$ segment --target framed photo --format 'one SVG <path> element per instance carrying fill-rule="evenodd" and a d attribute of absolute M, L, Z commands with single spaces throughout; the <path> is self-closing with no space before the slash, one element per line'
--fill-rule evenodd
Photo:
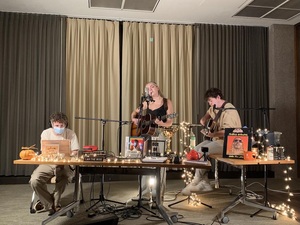
<path fill-rule="evenodd" d="M 126 142 L 125 151 L 125 157 L 132 158 L 140 158 L 143 154 L 145 146 L 145 142 L 143 137 L 127 136 L 126 139 L 125 144 Z"/>
<path fill-rule="evenodd" d="M 224 140 L 223 153 L 223 157 L 226 158 L 243 158 L 244 156 L 244 152 L 246 152 L 251 149 L 251 141 L 250 132 L 248 128 L 226 128 L 225 131 Z"/>
<path fill-rule="evenodd" d="M 166 144 L 165 146 L 166 140 L 159 137 L 153 137 L 152 135 L 151 139 L 150 144 L 148 151 L 148 155 L 156 157 L 165 156 L 166 152 Z"/>

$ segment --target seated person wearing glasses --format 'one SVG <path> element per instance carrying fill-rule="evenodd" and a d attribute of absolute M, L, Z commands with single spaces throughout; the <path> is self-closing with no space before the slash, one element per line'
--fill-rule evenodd
<path fill-rule="evenodd" d="M 204 135 L 210 139 L 202 142 L 195 147 L 195 150 L 203 154 L 201 150 L 203 146 L 204 147 L 208 148 L 208 154 L 222 154 L 224 141 L 225 128 L 241 128 L 241 121 L 238 113 L 234 106 L 231 103 L 224 101 L 222 92 L 217 88 L 211 88 L 206 91 L 205 95 L 205 99 L 208 103 L 210 107 L 207 111 L 205 115 L 200 119 L 200 124 L 206 126 L 209 121 L 213 120 L 214 125 L 213 129 L 205 129 L 201 131 Z M 182 194 L 187 196 L 191 195 L 191 192 L 200 192 L 211 191 L 212 187 L 208 181 L 208 171 L 204 169 L 196 169 L 194 178 L 181 192 Z"/>

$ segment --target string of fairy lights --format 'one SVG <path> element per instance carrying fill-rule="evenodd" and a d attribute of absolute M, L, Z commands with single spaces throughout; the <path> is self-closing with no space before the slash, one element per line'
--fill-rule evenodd
<path fill-rule="evenodd" d="M 281 205 L 277 205 L 273 204 L 272 207 L 278 209 L 281 213 L 281 214 L 289 217 L 295 220 L 296 218 L 295 214 L 295 210 L 294 209 L 289 206 L 291 205 L 284 203 L 279 204 Z M 287 202 L 291 202 L 291 197 L 295 196 L 294 195 L 291 191 L 290 186 L 289 184 L 292 180 L 290 176 L 290 172 L 292 171 L 292 167 L 288 166 L 283 172 L 285 176 L 284 180 L 286 183 L 285 189 L 287 193 L 288 196 L 286 200 Z"/>
<path fill-rule="evenodd" d="M 284 175 L 284 180 L 286 184 L 284 193 L 287 193 L 288 198 L 287 196 L 286 203 L 281 203 L 280 205 L 272 204 L 271 207 L 277 209 L 281 214 L 289 217 L 295 220 L 296 218 L 294 209 L 290 207 L 289 203 L 293 200 L 290 199 L 295 195 L 291 192 L 290 183 L 292 180 L 290 174 L 292 170 L 292 166 L 289 166 L 283 171 Z M 269 146 L 269 141 L 267 137 L 269 130 L 265 129 L 257 129 L 255 133 L 251 137 L 253 143 L 255 143 L 258 151 L 257 158 L 263 160 L 267 160 L 267 156 L 266 147 Z M 180 139 L 180 141 L 183 146 L 183 156 L 185 156 L 191 148 L 189 141 L 191 131 L 190 127 L 190 123 L 186 122 L 181 122 L 179 127 L 183 134 L 183 139 Z M 194 168 L 188 169 L 184 168 L 182 176 L 183 182 L 187 185 L 192 182 L 194 177 L 194 173 L 195 169 Z M 201 205 L 201 199 L 196 193 L 192 193 L 189 199 L 189 205 L 193 206 L 197 206 Z M 286 159 L 288 160 L 291 158 L 287 155 Z"/>

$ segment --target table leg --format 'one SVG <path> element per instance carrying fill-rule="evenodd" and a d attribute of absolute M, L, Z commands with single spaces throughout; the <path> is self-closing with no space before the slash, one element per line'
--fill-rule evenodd
<path fill-rule="evenodd" d="M 215 173 L 214 171 L 215 177 L 215 187 L 216 189 L 220 188 L 219 180 L 218 173 L 218 161 L 219 160 L 215 159 Z"/>
<path fill-rule="evenodd" d="M 213 218 L 213 221 L 219 221 L 219 219 L 222 223 L 226 223 L 229 221 L 225 214 L 226 213 L 240 203 L 241 203 L 248 206 L 257 208 L 261 210 L 265 210 L 267 211 L 274 212 L 275 215 L 276 213 L 276 209 L 266 206 L 257 202 L 254 202 L 247 200 L 246 185 L 246 166 L 241 166 L 241 192 L 236 199 Z M 275 218 L 274 215 L 273 218 Z"/>
<path fill-rule="evenodd" d="M 156 185 L 156 203 L 158 211 L 166 222 L 170 225 L 174 224 L 173 223 L 173 222 L 177 222 L 177 213 L 171 213 L 169 216 L 168 213 L 167 213 L 165 208 L 162 204 L 161 188 L 160 187 L 161 167 L 157 167 L 156 170 L 156 180 L 158 181 Z"/>

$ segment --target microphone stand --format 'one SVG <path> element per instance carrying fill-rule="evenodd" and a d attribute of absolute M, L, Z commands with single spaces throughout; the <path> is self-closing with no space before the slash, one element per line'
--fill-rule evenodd
<path fill-rule="evenodd" d="M 149 105 L 150 101 L 154 102 L 153 98 L 148 94 L 147 95 L 143 95 L 142 94 L 139 108 L 138 119 L 137 134 L 140 132 L 141 132 L 140 136 L 142 136 L 142 129 L 141 131 L 142 124 L 139 123 L 141 123 L 143 107 L 143 102 L 146 101 L 147 106 L 146 110 L 146 114 L 148 114 L 149 110 Z M 142 208 L 146 210 L 151 213 L 156 214 L 150 210 L 149 210 L 142 205 L 142 201 L 144 200 L 149 201 L 149 199 L 143 198 L 142 195 L 142 179 L 143 175 L 138 175 L 139 186 L 138 203 L 137 207 L 140 208 Z M 152 137 L 147 135 L 148 136 L 143 136 L 146 138 L 144 139 L 149 139 Z M 146 146 L 143 147 L 146 148 Z M 149 142 L 148 145 L 149 147 Z"/>
<path fill-rule="evenodd" d="M 121 204 L 125 205 L 127 203 L 124 203 L 112 200 L 106 199 L 104 195 L 104 174 L 101 174 L 100 190 L 99 197 L 98 199 L 91 199 L 91 201 L 94 200 L 99 200 L 96 202 L 87 209 L 86 208 L 86 212 L 87 212 L 100 202 L 104 205 L 105 205 L 105 201 Z M 101 119 L 95 118 L 76 117 L 74 118 L 77 119 L 92 120 L 101 121 L 102 123 L 102 133 L 101 148 L 100 152 L 106 152 L 107 155 L 109 153 L 104 150 L 104 143 L 105 135 L 104 137 L 105 126 L 107 122 L 116 122 L 124 124 L 126 124 L 129 122 L 127 121 L 111 120 L 105 119 L 99 118 Z"/>
<path fill-rule="evenodd" d="M 141 131 L 141 124 L 140 124 L 142 116 L 143 107 L 143 103 L 145 99 L 145 97 L 143 94 L 141 97 L 139 108 L 138 118 L 137 118 L 138 120 L 136 134 L 138 135 Z"/>
<path fill-rule="evenodd" d="M 103 122 L 102 123 L 102 132 L 101 147 L 100 151 L 102 151 L 107 153 L 109 152 L 105 151 L 105 146 L 104 142 L 105 138 L 105 126 L 107 122 L 117 122 L 123 124 L 121 125 L 132 123 L 129 121 L 111 120 L 107 119 L 97 118 L 93 118 L 79 117 L 75 117 L 75 119 L 93 120 L 94 120 Z"/>

